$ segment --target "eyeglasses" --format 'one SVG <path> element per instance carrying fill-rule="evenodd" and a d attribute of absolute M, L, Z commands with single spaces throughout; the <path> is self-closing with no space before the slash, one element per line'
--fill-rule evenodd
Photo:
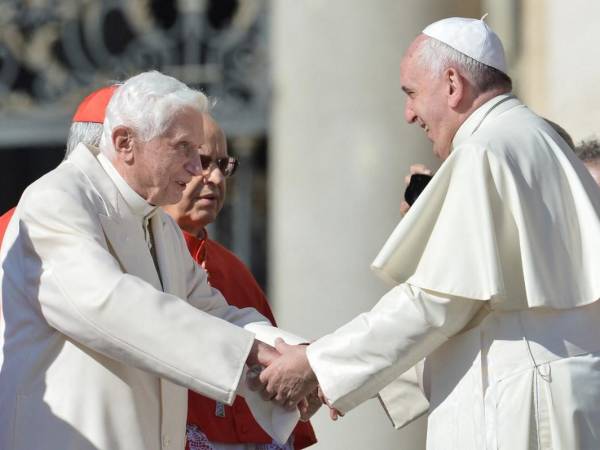
<path fill-rule="evenodd" d="M 225 177 L 229 177 L 234 174 L 239 164 L 239 159 L 232 157 L 224 157 L 213 159 L 207 155 L 200 155 L 200 159 L 203 173 L 211 172 L 212 170 L 210 166 L 214 164 L 213 168 L 215 167 L 219 169 Z"/>

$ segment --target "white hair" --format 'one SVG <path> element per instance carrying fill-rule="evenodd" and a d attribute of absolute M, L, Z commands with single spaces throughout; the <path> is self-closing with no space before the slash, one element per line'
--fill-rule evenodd
<path fill-rule="evenodd" d="M 130 78 L 117 88 L 107 106 L 100 145 L 100 150 L 110 159 L 114 159 L 114 149 L 112 143 L 112 132 L 116 126 L 126 126 L 132 128 L 142 141 L 147 141 L 161 135 L 169 128 L 176 113 L 185 108 L 192 108 L 201 113 L 206 112 L 209 108 L 208 98 L 202 93 L 190 88 L 179 80 L 156 71 L 151 71 L 139 74 Z"/>
<path fill-rule="evenodd" d="M 65 156 L 65 160 L 67 158 L 80 142 L 87 145 L 98 147 L 100 142 L 103 131 L 103 124 L 94 122 L 73 122 L 70 127 L 67 140 Z"/>
<path fill-rule="evenodd" d="M 421 42 L 417 52 L 419 60 L 430 72 L 434 76 L 442 74 L 444 70 L 451 66 L 459 70 L 464 77 L 481 93 L 485 92 L 492 89 L 499 88 L 509 91 L 512 90 L 512 82 L 509 76 L 499 70 L 484 64 L 458 51 L 446 44 L 434 38 L 428 37 Z"/>

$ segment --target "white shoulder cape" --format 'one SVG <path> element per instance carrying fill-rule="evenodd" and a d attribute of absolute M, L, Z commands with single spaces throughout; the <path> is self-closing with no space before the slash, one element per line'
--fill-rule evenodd
<path fill-rule="evenodd" d="M 547 123 L 512 96 L 503 95 L 494 98 L 474 112 L 463 124 L 454 139 L 453 151 L 408 213 L 392 233 L 371 266 L 381 277 L 394 284 L 406 282 L 419 288 L 476 300 L 489 300 L 507 310 L 534 307 L 570 308 L 591 303 L 600 298 L 600 190 L 572 151 Z"/>

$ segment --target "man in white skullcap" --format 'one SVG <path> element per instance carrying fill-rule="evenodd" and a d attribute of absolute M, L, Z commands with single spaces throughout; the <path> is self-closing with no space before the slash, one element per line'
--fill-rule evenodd
<path fill-rule="evenodd" d="M 394 286 L 372 309 L 308 346 L 276 345 L 281 354 L 260 376 L 268 393 L 275 394 L 278 401 L 292 403 L 318 384 L 326 402 L 342 414 L 378 394 L 397 427 L 428 411 L 427 448 L 436 450 L 527 449 L 535 448 L 580 449 L 600 448 L 600 299 L 600 200 L 593 179 L 553 128 L 513 96 L 500 39 L 482 20 L 451 18 L 429 25 L 411 44 L 401 62 L 401 84 L 406 94 L 405 119 L 422 127 L 443 164 L 384 245 L 372 268 Z"/>

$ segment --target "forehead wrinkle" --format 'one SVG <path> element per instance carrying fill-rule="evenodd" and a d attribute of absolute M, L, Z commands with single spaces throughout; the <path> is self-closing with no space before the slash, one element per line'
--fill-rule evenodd
<path fill-rule="evenodd" d="M 199 146 L 203 144 L 205 140 L 204 132 L 201 128 L 184 126 L 180 123 L 174 123 L 174 125 L 168 129 L 165 135 L 171 142 L 179 142 L 186 141 L 193 145 Z"/>

